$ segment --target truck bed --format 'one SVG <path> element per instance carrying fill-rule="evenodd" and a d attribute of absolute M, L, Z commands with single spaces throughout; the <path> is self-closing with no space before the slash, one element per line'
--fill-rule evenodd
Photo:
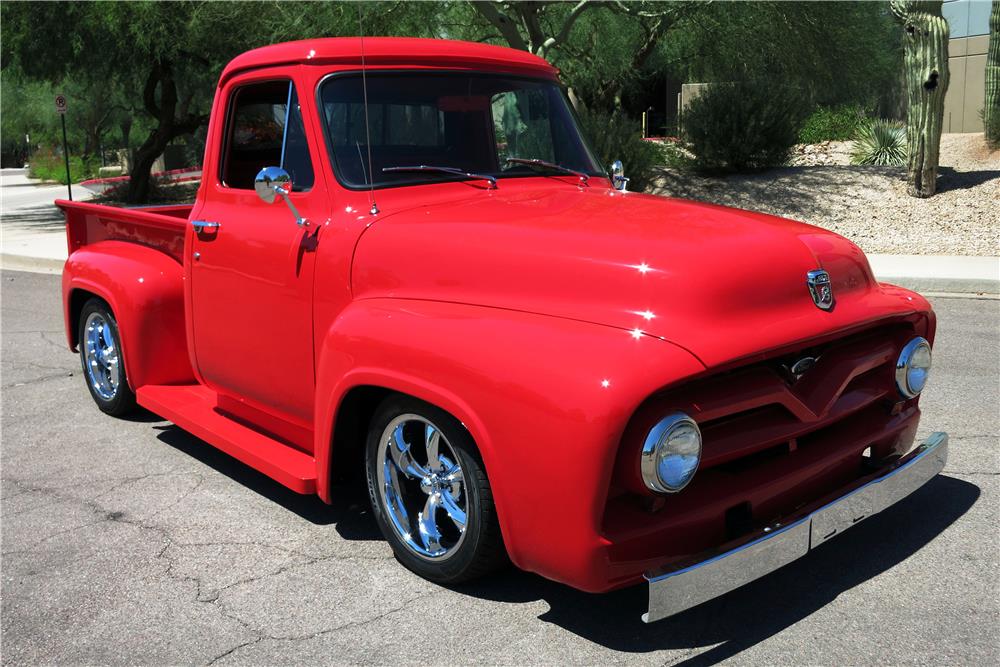
<path fill-rule="evenodd" d="M 65 213 L 69 255 L 87 245 L 106 240 L 116 240 L 136 243 L 158 249 L 182 264 L 186 226 L 193 204 L 137 208 L 126 208 L 57 199 L 56 203 Z"/>

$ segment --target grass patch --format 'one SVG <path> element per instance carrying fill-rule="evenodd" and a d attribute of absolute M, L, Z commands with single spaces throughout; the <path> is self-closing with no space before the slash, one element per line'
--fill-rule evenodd
<path fill-rule="evenodd" d="M 52 151 L 40 151 L 31 157 L 29 161 L 29 177 L 49 181 L 53 181 L 63 184 L 67 184 L 65 163 L 63 156 Z M 92 157 L 84 157 L 71 155 L 69 159 L 71 179 L 75 182 L 97 177 L 100 166 L 100 158 Z"/>

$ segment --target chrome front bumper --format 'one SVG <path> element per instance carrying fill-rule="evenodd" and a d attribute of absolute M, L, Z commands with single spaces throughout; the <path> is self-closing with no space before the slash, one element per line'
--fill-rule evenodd
<path fill-rule="evenodd" d="M 749 537 L 740 545 L 691 565 L 645 574 L 649 584 L 649 609 L 642 619 L 648 623 L 673 615 L 747 584 L 805 555 L 812 549 L 841 533 L 862 520 L 883 510 L 915 491 L 943 469 L 947 459 L 948 437 L 946 433 L 938 432 L 933 434 L 889 472 L 786 525 L 777 524 Z"/>

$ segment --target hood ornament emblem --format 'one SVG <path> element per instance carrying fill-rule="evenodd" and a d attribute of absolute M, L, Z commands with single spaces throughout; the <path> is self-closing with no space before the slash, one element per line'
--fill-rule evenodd
<path fill-rule="evenodd" d="M 788 368 L 788 371 L 795 381 L 797 381 L 810 370 L 815 366 L 818 360 L 816 357 L 806 356 L 797 361 Z"/>
<path fill-rule="evenodd" d="M 807 284 L 814 303 L 818 308 L 828 311 L 832 309 L 835 303 L 830 277 L 827 271 L 820 269 L 807 272 Z"/>
<path fill-rule="evenodd" d="M 779 369 L 782 376 L 789 385 L 793 385 L 799 381 L 805 375 L 815 367 L 819 360 L 819 356 L 804 356 L 796 360 L 784 362 L 780 364 Z"/>

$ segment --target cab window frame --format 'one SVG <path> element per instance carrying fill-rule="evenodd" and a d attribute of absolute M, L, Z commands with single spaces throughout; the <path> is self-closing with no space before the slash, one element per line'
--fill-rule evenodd
<path fill-rule="evenodd" d="M 305 148 L 305 154 L 308 159 L 311 180 L 307 188 L 296 185 L 293 178 L 293 193 L 309 192 L 316 184 L 317 174 L 306 127 L 305 115 L 301 111 L 301 98 L 294 80 L 288 76 L 276 76 L 271 78 L 253 79 L 235 83 L 229 91 L 226 102 L 225 121 L 217 164 L 217 177 L 219 185 L 225 190 L 241 192 L 254 191 L 252 182 L 248 188 L 227 183 L 226 174 L 230 159 L 239 95 L 247 89 L 276 83 L 287 84 L 288 88 L 285 104 L 286 108 L 278 163 L 274 165 L 263 165 L 259 167 L 276 166 L 284 167 L 288 138 L 288 126 L 291 119 L 291 100 L 293 91 L 299 108 L 299 117 Z"/>

